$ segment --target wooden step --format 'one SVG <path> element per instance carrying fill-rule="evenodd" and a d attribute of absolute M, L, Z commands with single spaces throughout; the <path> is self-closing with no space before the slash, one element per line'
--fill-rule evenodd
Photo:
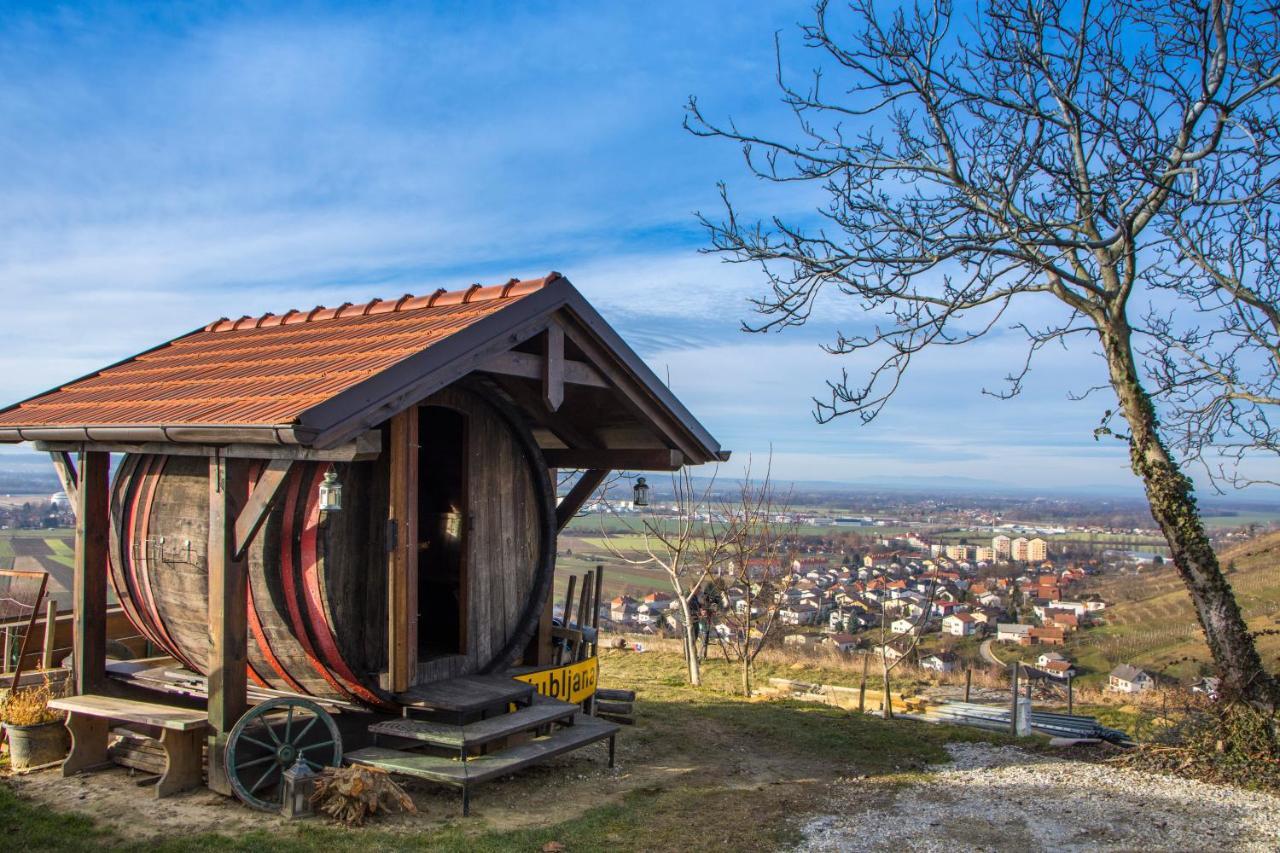
<path fill-rule="evenodd" d="M 579 716 L 573 725 L 502 751 L 475 757 L 466 761 L 379 747 L 370 747 L 347 753 L 343 758 L 348 762 L 368 765 L 391 772 L 457 787 L 463 787 L 507 775 L 594 743 L 614 737 L 619 730 L 617 725 L 585 716 Z"/>
<path fill-rule="evenodd" d="M 596 713 L 602 715 L 613 715 L 630 716 L 633 712 L 633 705 L 629 702 L 603 701 L 597 701 L 596 706 Z"/>
<path fill-rule="evenodd" d="M 536 694 L 532 704 L 512 712 L 461 725 L 410 718 L 398 718 L 369 726 L 368 730 L 375 734 L 415 740 L 445 748 L 464 749 L 480 746 L 511 735 L 536 729 L 554 722 L 571 722 L 576 713 L 580 711 L 580 706 Z"/>
<path fill-rule="evenodd" d="M 632 690 L 599 688 L 595 694 L 597 700 L 625 702 L 634 702 L 636 697 L 636 692 Z"/>
<path fill-rule="evenodd" d="M 430 684 L 414 686 L 396 696 L 397 701 L 406 707 L 460 714 L 478 713 L 512 703 L 526 705 L 531 703 L 534 692 L 533 686 L 504 675 L 475 675 L 444 680 Z"/>

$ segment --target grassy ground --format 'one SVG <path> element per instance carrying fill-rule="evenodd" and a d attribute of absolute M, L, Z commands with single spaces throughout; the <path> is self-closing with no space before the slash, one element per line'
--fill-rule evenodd
<path fill-rule="evenodd" d="M 670 654 L 605 652 L 601 666 L 604 685 L 638 690 L 637 724 L 624 730 L 619 741 L 620 772 L 590 771 L 588 759 L 570 758 L 560 767 L 530 770 L 511 781 L 480 789 L 475 796 L 476 817 L 430 819 L 428 814 L 448 814 L 435 802 L 448 796 L 430 792 L 421 817 L 394 818 L 381 827 L 351 830 L 313 821 L 298 826 L 277 822 L 236 834 L 185 831 L 166 804 L 157 804 L 156 814 L 120 813 L 120 819 L 139 826 L 113 826 L 75 814 L 76 799 L 54 804 L 31 802 L 0 781 L 0 829 L 8 849 L 23 850 L 295 851 L 422 850 L 462 851 L 537 850 L 554 840 L 573 850 L 720 850 L 775 849 L 796 843 L 799 819 L 824 805 L 828 791 L 861 776 L 892 784 L 909 782 L 927 765 L 948 760 L 943 745 L 951 740 L 1003 740 L 993 733 L 901 721 L 885 721 L 825 706 L 791 701 L 750 701 L 734 694 L 738 674 L 722 662 L 708 662 L 705 688 L 695 690 L 682 684 L 680 657 Z M 836 675 L 817 669 L 802 676 L 813 680 Z M 769 665 L 761 673 L 762 678 L 785 669 Z M 236 809 L 218 798 L 222 815 Z"/>

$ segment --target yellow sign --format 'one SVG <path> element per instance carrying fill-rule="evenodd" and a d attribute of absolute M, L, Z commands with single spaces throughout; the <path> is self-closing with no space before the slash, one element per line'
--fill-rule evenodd
<path fill-rule="evenodd" d="M 533 685 L 539 694 L 563 701 L 574 703 L 583 702 L 595 693 L 598 681 L 598 658 L 594 657 L 587 660 L 565 666 L 515 676 L 516 679 Z"/>

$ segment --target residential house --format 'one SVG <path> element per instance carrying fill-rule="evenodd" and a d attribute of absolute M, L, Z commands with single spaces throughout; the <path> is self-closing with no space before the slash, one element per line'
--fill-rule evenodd
<path fill-rule="evenodd" d="M 1150 689 L 1154 686 L 1154 681 L 1151 676 L 1141 669 L 1128 664 L 1121 664 L 1114 668 L 1109 675 L 1108 689 L 1115 692 L 1128 693 L 1140 693 Z"/>
<path fill-rule="evenodd" d="M 947 634 L 960 637 L 972 636 L 977 631 L 977 622 L 972 614 L 965 612 L 949 614 L 942 621 L 942 631 Z"/>
<path fill-rule="evenodd" d="M 836 648 L 840 653 L 849 653 L 855 650 L 858 646 L 858 642 L 856 638 L 850 634 L 846 633 L 836 633 L 827 637 L 827 642 Z"/>
<path fill-rule="evenodd" d="M 947 652 L 931 654 L 921 660 L 920 667 L 943 673 L 948 673 L 957 669 L 959 662 L 955 654 Z"/>
<path fill-rule="evenodd" d="M 1065 645 L 1065 629 L 1056 627 L 1032 627 L 1027 638 L 1021 644 Z"/>
<path fill-rule="evenodd" d="M 1023 643 L 1025 639 L 1029 636 L 1032 626 L 1030 625 L 1014 623 L 998 623 L 996 640 L 1000 642 L 1010 642 Z"/>

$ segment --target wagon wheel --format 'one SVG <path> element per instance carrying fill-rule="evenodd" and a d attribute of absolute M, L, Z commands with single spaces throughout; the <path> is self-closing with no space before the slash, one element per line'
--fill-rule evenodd
<path fill-rule="evenodd" d="M 280 697 L 256 705 L 239 719 L 228 736 L 225 762 L 230 784 L 237 797 L 252 808 L 275 812 L 279 807 L 281 774 L 301 757 L 314 771 L 326 766 L 339 766 L 342 758 L 341 736 L 333 718 L 315 702 L 301 697 Z"/>

